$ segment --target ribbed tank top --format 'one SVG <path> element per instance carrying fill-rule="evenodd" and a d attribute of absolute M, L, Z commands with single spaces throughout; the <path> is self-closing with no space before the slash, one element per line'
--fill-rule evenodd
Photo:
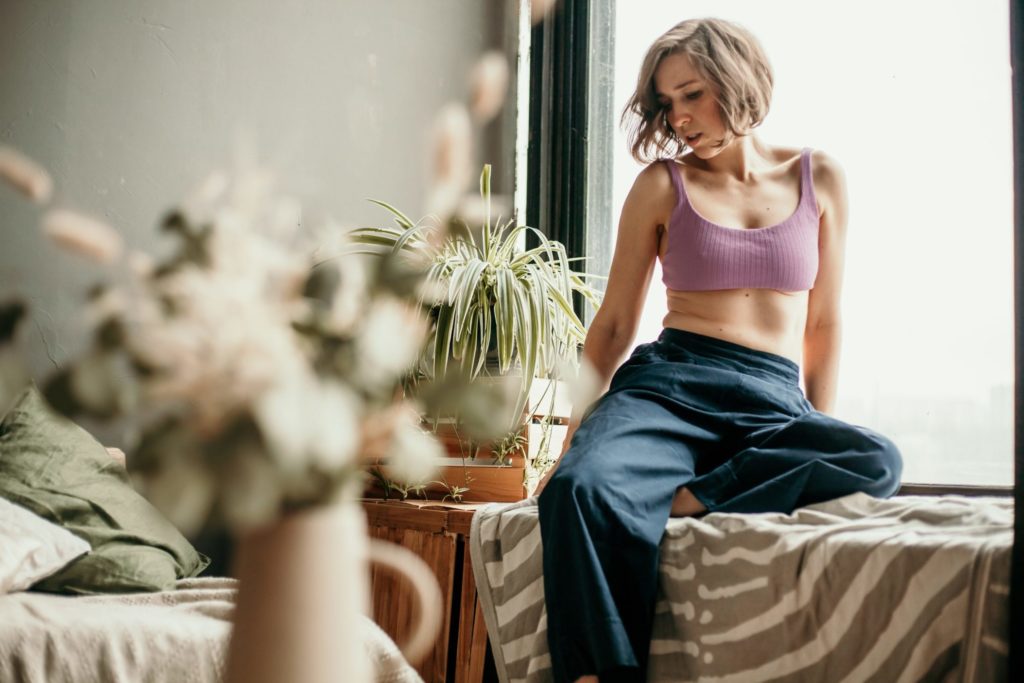
<path fill-rule="evenodd" d="M 662 262 L 663 281 L 670 290 L 693 291 L 753 288 L 775 289 L 783 291 L 803 291 L 812 288 L 818 269 L 818 214 L 811 172 L 811 149 L 805 147 L 801 153 L 801 180 L 800 201 L 794 213 L 784 221 L 767 227 L 747 229 L 725 227 L 706 220 L 694 210 L 688 199 L 678 164 L 665 158 L 678 198 L 668 226 L 668 246 Z"/>

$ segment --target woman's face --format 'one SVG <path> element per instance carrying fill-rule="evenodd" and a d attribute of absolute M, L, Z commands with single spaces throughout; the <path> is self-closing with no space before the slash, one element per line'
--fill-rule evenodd
<path fill-rule="evenodd" d="M 712 84 L 704 79 L 693 66 L 688 56 L 681 53 L 674 53 L 663 58 L 655 71 L 654 78 L 655 91 L 662 106 L 666 120 L 680 139 L 684 141 L 701 158 L 717 153 L 726 136 L 726 132 Z"/>

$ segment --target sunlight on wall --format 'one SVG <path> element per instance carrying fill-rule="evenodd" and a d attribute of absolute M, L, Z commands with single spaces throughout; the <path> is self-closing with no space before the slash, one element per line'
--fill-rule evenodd
<path fill-rule="evenodd" d="M 845 168 L 850 198 L 850 216 L 843 303 L 844 341 L 837 417 L 873 427 L 895 439 L 906 459 L 904 482 L 1012 484 L 1012 305 L 1013 173 L 1008 8 L 1005 0 L 966 2 L 816 2 L 812 0 L 650 1 L 619 4 L 616 32 L 616 115 L 632 91 L 643 54 L 653 39 L 683 18 L 714 16 L 742 23 L 760 39 L 775 70 L 774 104 L 758 135 L 771 145 L 821 148 Z M 615 220 L 639 167 L 629 156 L 621 129 L 615 142 Z M 660 331 L 666 298 L 657 269 L 636 342 L 652 340 Z"/>

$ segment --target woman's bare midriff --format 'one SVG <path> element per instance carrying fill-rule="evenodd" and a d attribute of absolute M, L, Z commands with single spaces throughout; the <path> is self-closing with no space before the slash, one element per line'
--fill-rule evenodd
<path fill-rule="evenodd" d="M 800 365 L 809 292 L 787 292 L 765 289 L 732 289 L 705 291 L 681 291 L 667 290 L 668 312 L 663 321 L 664 327 L 679 329 L 720 339 L 786 357 Z"/>
<path fill-rule="evenodd" d="M 770 289 L 739 289 L 702 291 L 668 291 L 668 312 L 663 321 L 663 326 L 702 334 L 786 357 L 801 364 L 809 291 L 787 292 Z M 729 188 L 735 183 L 709 175 L 691 153 L 682 158 L 679 170 L 684 175 L 689 199 L 702 216 L 726 226 L 766 225 L 792 213 L 800 199 L 800 148 L 777 148 L 771 152 L 777 168 L 765 173 L 757 190 Z M 666 218 L 659 227 L 659 258 L 663 260 L 667 251 Z M 760 214 L 759 210 L 768 205 L 777 209 L 770 214 Z"/>

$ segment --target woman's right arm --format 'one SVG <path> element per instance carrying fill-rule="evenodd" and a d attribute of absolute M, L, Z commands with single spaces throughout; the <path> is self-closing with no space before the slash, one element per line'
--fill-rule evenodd
<path fill-rule="evenodd" d="M 595 370 L 599 379 L 598 397 L 607 391 L 611 378 L 632 347 L 649 287 L 658 252 L 660 229 L 667 224 L 675 203 L 675 193 L 668 171 L 663 163 L 657 162 L 650 165 L 639 174 L 625 200 L 620 218 L 615 248 L 603 300 L 587 332 L 582 353 L 583 357 Z M 573 435 L 588 405 L 575 405 L 562 451 L 568 450 Z M 535 491 L 539 493 L 556 468 L 557 463 L 549 471 Z"/>

